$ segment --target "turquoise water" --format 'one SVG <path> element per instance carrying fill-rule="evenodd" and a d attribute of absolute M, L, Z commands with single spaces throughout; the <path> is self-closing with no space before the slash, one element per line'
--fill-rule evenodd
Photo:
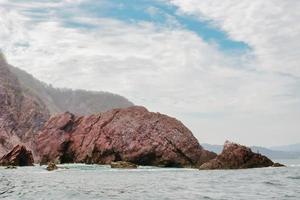
<path fill-rule="evenodd" d="M 288 168 L 268 168 L 258 169 L 236 170 L 201 171 L 193 169 L 175 169 L 144 167 L 134 170 L 130 170 L 112 169 L 108 166 L 90 165 L 82 165 L 78 164 L 66 165 L 69 169 L 62 169 L 52 172 L 45 171 L 45 166 L 25 167 L 14 170 L 6 170 L 0 167 L 0 199 L 15 200 L 23 200 L 42 199 L 49 200 L 72 199 L 76 200 L 95 199 L 104 199 L 102 200 L 115 199 L 129 200 L 142 199 L 161 200 L 166 199 L 179 200 L 188 199 L 192 200 L 201 199 L 218 199 L 222 200 L 243 199 L 300 199 L 300 160 L 283 161 L 288 164 Z"/>

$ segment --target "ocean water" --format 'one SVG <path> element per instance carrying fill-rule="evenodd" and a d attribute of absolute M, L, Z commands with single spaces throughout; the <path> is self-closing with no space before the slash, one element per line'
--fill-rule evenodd
<path fill-rule="evenodd" d="M 270 199 L 283 200 L 287 199 L 300 200 L 300 160 L 281 161 L 289 166 L 286 168 L 271 168 L 236 170 L 201 171 L 193 169 L 180 169 L 162 168 L 144 167 L 132 170 L 122 169 L 112 169 L 108 166 L 74 164 L 66 165 L 69 169 L 62 169 L 51 172 L 45 170 L 46 166 L 24 167 L 13 170 L 7 170 L 0 167 L 0 199 L 15 200 L 61 200 L 65 199 L 76 200 L 113 200 L 117 199 L 128 200 L 190 200 L 207 199 L 230 200 L 235 200 L 250 199 L 257 200 Z"/>

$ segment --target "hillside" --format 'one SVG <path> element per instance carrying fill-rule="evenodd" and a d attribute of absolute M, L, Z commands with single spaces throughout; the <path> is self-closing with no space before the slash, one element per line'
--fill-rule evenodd
<path fill-rule="evenodd" d="M 31 75 L 24 71 L 16 67 L 10 66 L 10 70 L 16 75 L 24 90 L 29 91 L 34 94 L 40 97 L 40 98 L 46 105 L 52 114 L 66 112 L 64 111 L 69 111 L 75 114 L 82 115 L 95 114 L 93 113 L 101 112 L 116 108 L 125 108 L 134 105 L 130 101 L 123 97 L 122 96 L 106 92 L 96 92 L 81 90 L 61 89 L 52 87 L 52 86 L 38 80 Z"/>
<path fill-rule="evenodd" d="M 13 148 L 16 144 L 23 143 L 28 143 L 28 147 L 32 146 L 31 145 L 32 139 L 34 135 L 44 124 L 50 116 L 47 107 L 39 97 L 28 91 L 23 90 L 20 83 L 18 79 L 9 69 L 9 67 L 4 57 L 0 53 L 0 156 Z"/>

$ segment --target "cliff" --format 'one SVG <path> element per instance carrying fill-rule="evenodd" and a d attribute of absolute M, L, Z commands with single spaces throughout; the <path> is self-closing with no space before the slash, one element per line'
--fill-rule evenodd
<path fill-rule="evenodd" d="M 9 69 L 9 67 L 5 60 L 1 54 L 0 59 L 0 156 L 9 151 L 16 145 L 22 143 L 27 143 L 28 147 L 32 145 L 33 135 L 39 131 L 40 129 L 48 119 L 50 115 L 48 110 L 44 103 L 38 97 L 27 91 L 22 90 L 20 83 L 17 78 Z"/>
<path fill-rule="evenodd" d="M 124 97 L 117 95 L 104 92 L 92 92 L 80 90 L 60 89 L 54 88 L 36 79 L 32 76 L 24 71 L 14 67 L 8 64 L 3 54 L 0 51 L 0 157 L 12 149 L 15 145 L 20 144 L 26 145 L 31 150 L 34 145 L 34 138 L 36 134 L 44 125 L 49 118 L 51 114 L 69 111 L 79 114 L 89 114 L 109 110 L 113 108 L 120 108 L 134 105 Z"/>

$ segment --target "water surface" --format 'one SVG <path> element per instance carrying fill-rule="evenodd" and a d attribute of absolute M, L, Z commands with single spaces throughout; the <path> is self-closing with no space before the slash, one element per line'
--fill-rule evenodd
<path fill-rule="evenodd" d="M 37 199 L 46 200 L 69 199 L 73 200 L 92 199 L 115 200 L 113 199 L 132 200 L 136 199 L 155 200 L 181 200 L 186 199 L 190 200 L 203 199 L 237 200 L 246 199 L 287 199 L 300 200 L 300 160 L 284 161 L 290 166 L 286 168 L 272 168 L 237 170 L 229 170 L 201 171 L 193 169 L 176 169 L 162 168 L 144 167 L 134 170 L 111 169 L 109 166 L 89 165 L 74 164 L 66 165 L 69 169 L 63 169 L 52 172 L 45 171 L 45 166 L 25 167 L 14 170 L 6 170 L 0 167 L 0 199 L 15 200 L 27 200 Z"/>

